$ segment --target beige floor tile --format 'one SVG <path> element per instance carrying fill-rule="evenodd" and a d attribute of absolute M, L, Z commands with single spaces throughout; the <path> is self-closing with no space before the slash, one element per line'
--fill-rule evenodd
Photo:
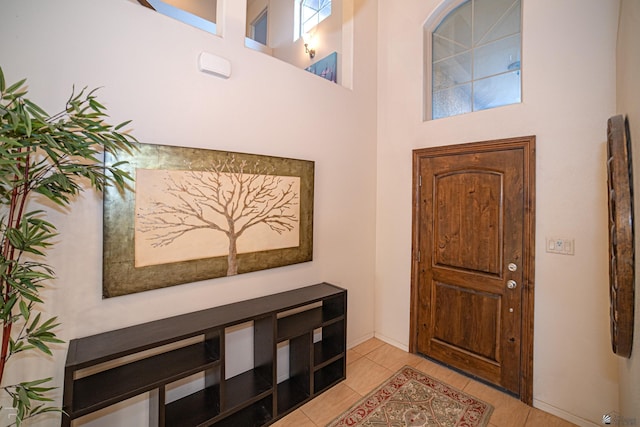
<path fill-rule="evenodd" d="M 464 391 L 494 406 L 494 410 L 489 423 L 489 427 L 569 427 L 573 424 L 537 409 L 530 407 L 510 396 L 432 361 L 405 352 L 374 338 L 367 341 L 347 351 L 347 379 L 314 399 L 276 423 L 275 427 L 323 427 L 348 409 L 365 395 L 374 389 L 405 365 L 409 365 L 453 387 Z"/>
<path fill-rule="evenodd" d="M 463 391 L 492 405 L 495 408 L 489 422 L 498 427 L 507 427 L 524 426 L 531 408 L 517 399 L 497 390 L 471 379 Z"/>
<path fill-rule="evenodd" d="M 349 364 L 362 357 L 363 357 L 363 355 L 351 349 L 347 351 L 347 364 Z"/>
<path fill-rule="evenodd" d="M 421 358 L 419 363 L 416 367 L 416 368 L 429 375 L 430 375 L 440 369 L 441 365 L 438 364 L 430 360 L 425 358 Z"/>
<path fill-rule="evenodd" d="M 380 365 L 381 365 L 393 372 L 397 371 L 406 365 L 415 367 L 420 364 L 423 359 L 420 357 L 410 353 L 408 353 L 396 347 L 385 343 L 368 353 L 366 357 Z"/>
<path fill-rule="evenodd" d="M 571 427 L 576 425 L 554 415 L 545 412 L 535 408 L 531 408 L 530 412 L 525 425 L 527 427 Z"/>
<path fill-rule="evenodd" d="M 306 416 L 302 410 L 298 409 L 285 417 L 281 419 L 272 425 L 275 427 L 317 427 L 315 423 L 314 423 Z"/>
<path fill-rule="evenodd" d="M 345 411 L 359 400 L 361 396 L 343 382 L 342 382 L 318 396 L 299 409 L 314 423 L 318 426 L 324 426 Z"/>
<path fill-rule="evenodd" d="M 419 370 L 442 382 L 443 382 L 452 387 L 462 390 L 466 387 L 470 380 L 469 378 L 443 366 L 425 359 L 422 359 L 420 363 L 415 367 Z"/>
<path fill-rule="evenodd" d="M 350 349 L 362 355 L 366 355 L 367 354 L 378 347 L 384 344 L 384 342 L 376 338 L 372 338 Z"/>
<path fill-rule="evenodd" d="M 363 357 L 348 365 L 347 366 L 347 377 L 344 383 L 359 394 L 363 396 L 368 393 L 388 378 L 394 372 L 379 365 L 367 358 Z"/>

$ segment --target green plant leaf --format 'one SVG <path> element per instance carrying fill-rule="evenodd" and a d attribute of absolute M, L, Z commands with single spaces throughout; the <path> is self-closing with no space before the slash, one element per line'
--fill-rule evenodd
<path fill-rule="evenodd" d="M 17 301 L 17 296 L 14 294 L 9 297 L 5 302 L 0 313 L 0 317 L 5 320 L 10 318 L 11 317 L 11 313 L 14 306 Z"/>
<path fill-rule="evenodd" d="M 20 88 L 23 86 L 26 81 L 26 79 L 23 79 L 13 84 L 4 90 L 2 91 L 5 92 L 10 93 L 10 94 L 15 92 Z"/>
<path fill-rule="evenodd" d="M 27 326 L 27 333 L 30 334 L 31 334 L 33 330 L 35 330 L 38 326 L 40 319 L 41 314 L 39 312 L 28 328 Z"/>
<path fill-rule="evenodd" d="M 25 320 L 26 321 L 28 321 L 30 316 L 30 313 L 29 308 L 25 302 L 24 301 L 20 301 L 19 304 L 19 308 L 21 313 Z"/>
<path fill-rule="evenodd" d="M 27 341 L 32 345 L 48 355 L 52 356 L 52 353 L 48 346 L 41 341 L 37 339 L 29 338 Z"/>
<path fill-rule="evenodd" d="M 118 131 L 119 130 L 128 125 L 133 121 L 129 120 L 128 120 L 121 123 L 116 126 L 115 126 L 114 130 Z"/>
<path fill-rule="evenodd" d="M 23 100 L 26 109 L 38 119 L 42 124 L 46 124 L 47 119 L 48 115 L 42 108 L 30 100 L 25 98 Z"/>
<path fill-rule="evenodd" d="M 33 129 L 32 124 L 31 118 L 27 111 L 23 111 L 23 118 L 25 129 L 26 138 L 31 137 L 32 129 Z"/>

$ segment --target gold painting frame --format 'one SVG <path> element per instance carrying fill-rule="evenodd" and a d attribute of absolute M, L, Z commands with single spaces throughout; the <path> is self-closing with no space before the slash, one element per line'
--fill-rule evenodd
<path fill-rule="evenodd" d="M 297 219 L 298 246 L 248 252 L 236 253 L 237 265 L 234 275 L 311 261 L 313 252 L 314 161 L 195 148 L 139 143 L 131 153 L 120 152 L 115 156 L 105 153 L 105 164 L 110 166 L 123 161 L 120 167 L 132 176 L 133 182 L 127 190 L 120 192 L 112 186 L 104 190 L 103 209 L 103 299 L 182 284 L 229 276 L 231 262 L 228 255 L 216 256 L 137 267 L 135 258 L 136 250 L 136 227 L 141 227 L 135 218 L 142 216 L 136 204 L 136 170 L 181 171 L 192 174 L 218 173 L 222 175 L 255 176 L 265 176 L 273 183 L 275 177 L 294 177 L 299 184 L 295 196 Z M 274 196 L 285 194 L 285 190 L 278 190 L 274 188 Z M 244 165 L 246 171 L 240 173 L 237 165 Z"/>

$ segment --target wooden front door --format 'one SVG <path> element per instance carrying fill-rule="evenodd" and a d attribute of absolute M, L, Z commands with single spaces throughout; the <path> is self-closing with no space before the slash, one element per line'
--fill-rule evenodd
<path fill-rule="evenodd" d="M 411 351 L 420 353 L 485 380 L 519 397 L 530 405 L 532 399 L 533 307 L 534 213 L 534 156 L 535 137 L 529 137 L 414 150 L 414 192 Z"/>

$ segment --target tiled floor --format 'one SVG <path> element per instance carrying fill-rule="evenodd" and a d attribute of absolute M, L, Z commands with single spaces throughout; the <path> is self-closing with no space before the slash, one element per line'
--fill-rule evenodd
<path fill-rule="evenodd" d="M 553 427 L 567 427 L 575 425 L 557 417 L 527 405 L 512 397 L 460 374 L 418 356 L 408 353 L 374 338 L 363 343 L 348 351 L 347 360 L 347 379 L 274 424 L 278 427 L 323 427 L 355 403 L 361 398 L 405 365 L 409 365 L 435 378 L 493 405 L 494 409 L 488 426 L 495 427 L 532 427 L 536 426 Z"/>

